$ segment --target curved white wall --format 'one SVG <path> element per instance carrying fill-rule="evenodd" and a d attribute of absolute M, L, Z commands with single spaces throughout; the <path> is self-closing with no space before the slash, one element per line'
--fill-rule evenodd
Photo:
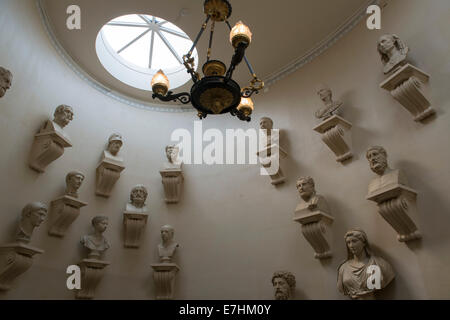
<path fill-rule="evenodd" d="M 0 4 L 0 64 L 14 72 L 13 86 L 0 101 L 0 125 L 1 143 L 0 170 L 2 178 L 0 185 L 0 244 L 11 241 L 21 209 L 27 202 L 39 200 L 48 203 L 63 193 L 65 173 L 77 168 L 86 174 L 86 180 L 80 190 L 80 199 L 89 202 L 63 239 L 48 237 L 46 222 L 35 232 L 31 244 L 45 250 L 45 254 L 37 257 L 31 269 L 17 280 L 13 289 L 0 295 L 0 299 L 72 299 L 74 294 L 66 289 L 66 266 L 79 262 L 83 253 L 78 242 L 81 235 L 90 231 L 90 219 L 101 213 L 110 217 L 110 225 L 106 234 L 112 245 L 106 256 L 111 263 L 97 293 L 98 299 L 152 299 L 154 295 L 150 264 L 157 261 L 156 245 L 159 241 L 159 226 L 170 222 L 176 229 L 176 239 L 181 244 L 176 260 L 182 269 L 177 278 L 176 297 L 182 299 L 272 299 L 271 273 L 278 269 L 290 269 L 297 277 L 297 299 L 343 299 L 336 289 L 336 268 L 345 257 L 344 232 L 356 225 L 366 230 L 370 241 L 395 268 L 398 276 L 382 297 L 399 299 L 450 298 L 449 252 L 450 198 L 450 152 L 448 148 L 450 95 L 448 91 L 450 64 L 450 3 L 445 0 L 429 2 L 417 0 L 393 0 L 383 13 L 382 31 L 368 31 L 363 22 L 330 49 L 311 63 L 271 87 L 268 93 L 255 97 L 256 111 L 250 125 L 229 116 L 209 117 L 203 121 L 203 128 L 257 128 L 259 116 L 270 116 L 282 131 L 282 142 L 289 155 L 283 166 L 288 182 L 275 189 L 266 177 L 259 175 L 259 167 L 250 165 L 232 166 L 186 165 L 182 200 L 176 205 L 165 205 L 159 169 L 165 157 L 163 150 L 175 128 L 193 129 L 194 113 L 160 113 L 131 108 L 105 96 L 88 85 L 69 69 L 52 46 L 43 28 L 33 0 L 21 1 L 6 0 Z M 375 205 L 365 200 L 367 185 L 372 175 L 364 155 L 366 148 L 374 144 L 384 145 L 388 151 L 391 166 L 404 168 L 412 185 L 418 192 L 419 219 L 415 220 L 424 236 L 422 241 L 406 245 L 398 242 L 394 230 L 378 215 Z M 393 32 L 399 35 L 411 48 L 411 58 L 417 66 L 431 74 L 431 98 L 439 116 L 425 125 L 416 123 L 406 111 L 377 85 L 384 79 L 375 43 L 381 34 Z M 296 177 L 309 174 L 315 178 L 317 190 L 328 199 L 334 215 L 333 236 L 334 256 L 332 260 L 322 263 L 314 259 L 312 249 L 301 234 L 299 225 L 291 220 L 299 198 L 295 187 Z M 345 166 L 340 165 L 312 128 L 315 124 L 313 113 L 319 102 L 313 89 L 320 82 L 329 83 L 337 97 L 345 102 L 343 116 L 353 123 L 354 160 Z M 67 128 L 74 146 L 40 175 L 28 168 L 27 159 L 34 135 L 43 121 L 62 103 L 74 106 L 75 118 Z M 141 182 L 149 188 L 150 219 L 140 250 L 124 249 L 122 238 L 122 215 L 131 187 Z M 126 140 L 122 152 L 126 162 L 126 168 L 108 200 L 94 196 L 95 169 L 108 137 L 114 131 L 120 131 Z"/>

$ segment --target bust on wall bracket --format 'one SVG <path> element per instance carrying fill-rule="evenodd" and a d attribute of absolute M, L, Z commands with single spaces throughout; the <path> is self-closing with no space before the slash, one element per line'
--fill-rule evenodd
<path fill-rule="evenodd" d="M 125 169 L 123 159 L 118 156 L 119 151 L 123 144 L 123 140 L 121 134 L 115 133 L 109 137 L 107 149 L 103 151 L 102 158 L 100 163 L 97 167 L 96 172 L 96 195 L 108 198 L 109 197 L 113 187 L 120 177 L 120 173 Z"/>
<path fill-rule="evenodd" d="M 103 235 L 106 230 L 108 223 L 108 218 L 104 216 L 97 216 L 92 219 L 91 223 L 94 228 L 94 233 L 92 234 L 83 236 L 80 242 L 85 248 L 89 250 L 88 258 L 82 260 L 79 264 L 81 271 L 81 289 L 75 291 L 75 295 L 77 299 L 93 299 L 95 296 L 96 289 L 100 282 L 104 274 L 104 270 L 110 263 L 102 260 L 101 257 L 104 252 L 110 247 L 109 243 Z"/>
<path fill-rule="evenodd" d="M 366 155 L 370 165 L 371 170 L 375 172 L 378 176 L 371 181 L 368 188 L 368 194 L 366 198 L 377 203 L 380 215 L 391 225 L 398 234 L 398 241 L 403 242 L 420 239 L 421 235 L 417 227 L 410 216 L 417 216 L 417 208 L 416 204 L 417 192 L 407 186 L 407 178 L 401 170 L 393 170 L 388 167 L 387 160 L 387 152 L 383 147 L 375 146 L 368 149 Z"/>
<path fill-rule="evenodd" d="M 331 149 L 336 156 L 336 161 L 341 163 L 352 158 L 353 156 L 351 151 L 352 145 L 351 129 L 352 124 L 338 115 L 340 109 L 342 105 L 342 102 L 332 100 L 332 92 L 329 87 L 322 85 L 317 89 L 317 93 L 325 106 L 323 109 L 319 109 L 315 114 L 315 117 L 323 121 L 312 129 L 321 134 L 322 134 L 322 139 L 327 146 Z"/>
<path fill-rule="evenodd" d="M 123 220 L 124 226 L 124 246 L 127 248 L 139 248 L 141 243 L 141 237 L 147 223 L 148 217 L 148 210 L 145 202 L 148 196 L 148 192 L 144 185 L 137 185 L 131 190 L 130 197 L 130 202 L 126 204 L 126 209 L 124 212 Z"/>
<path fill-rule="evenodd" d="M 179 147 L 175 145 L 168 145 L 165 150 L 168 162 L 164 163 L 164 168 L 160 172 L 162 179 L 162 183 L 164 187 L 165 201 L 167 203 L 178 203 L 180 199 L 181 191 L 181 186 L 184 179 L 182 169 L 182 163 L 179 159 Z"/>
<path fill-rule="evenodd" d="M 407 62 L 407 55 L 409 48 L 395 34 L 388 34 L 380 37 L 377 48 L 382 60 L 384 67 L 384 73 L 390 76 L 380 84 L 380 87 L 390 92 L 393 97 L 406 109 L 411 113 L 415 121 L 422 121 L 435 114 L 435 110 L 431 107 L 431 103 L 427 95 L 423 89 L 424 84 L 428 82 L 430 77 L 427 73 L 412 65 Z"/>
<path fill-rule="evenodd" d="M 31 239 L 32 234 L 35 228 L 39 226 L 44 220 L 47 213 L 47 207 L 45 204 L 38 202 L 34 202 L 26 205 L 23 209 L 16 238 L 16 242 L 0 246 L 0 290 L 8 290 L 12 287 L 12 282 L 19 276 L 28 270 L 33 265 L 33 256 L 37 254 L 44 254 L 43 250 L 28 245 Z"/>
<path fill-rule="evenodd" d="M 262 168 L 260 169 L 265 175 L 269 175 L 271 179 L 271 184 L 276 186 L 285 182 L 285 177 L 280 166 L 280 159 L 286 158 L 287 154 L 279 145 L 279 130 L 273 130 L 273 120 L 267 117 L 262 117 L 260 120 L 260 127 L 261 131 L 260 140 L 262 137 L 263 141 L 259 143 L 262 148 L 257 152 Z"/>
<path fill-rule="evenodd" d="M 85 177 L 84 174 L 78 171 L 71 171 L 66 176 L 66 190 L 65 195 L 52 201 L 50 209 L 50 215 L 53 220 L 50 224 L 50 228 L 48 232 L 49 235 L 59 237 L 64 237 L 67 229 L 76 219 L 80 213 L 80 209 L 88 204 L 82 201 L 78 200 L 78 191 Z"/>
<path fill-rule="evenodd" d="M 11 86 L 13 77 L 12 73 L 8 70 L 2 67 L 0 67 L 0 98 L 1 98 L 7 93 L 5 92 L 11 88 Z"/>
<path fill-rule="evenodd" d="M 54 112 L 54 120 L 47 120 L 36 135 L 35 135 L 29 158 L 29 164 L 30 168 L 40 173 L 44 172 L 46 167 L 51 163 L 63 155 L 65 148 L 72 147 L 70 139 L 63 129 L 73 118 L 73 110 L 70 106 L 64 105 L 59 105 Z"/>
<path fill-rule="evenodd" d="M 310 177 L 300 177 L 297 182 L 297 189 L 302 199 L 301 203 L 297 206 L 293 220 L 300 223 L 303 235 L 313 248 L 315 252 L 314 258 L 319 259 L 323 259 L 332 257 L 331 249 L 329 244 L 331 239 L 329 228 L 334 221 L 327 203 L 324 197 L 316 194 L 315 185 L 314 180 Z"/>
<path fill-rule="evenodd" d="M 158 246 L 158 252 L 160 260 L 160 263 L 151 265 L 154 271 L 153 276 L 155 287 L 157 300 L 169 300 L 173 299 L 174 292 L 175 278 L 177 273 L 180 269 L 178 265 L 172 262 L 173 257 L 179 245 L 173 240 L 174 234 L 174 228 L 169 225 L 161 226 L 161 234 L 162 242 Z"/>

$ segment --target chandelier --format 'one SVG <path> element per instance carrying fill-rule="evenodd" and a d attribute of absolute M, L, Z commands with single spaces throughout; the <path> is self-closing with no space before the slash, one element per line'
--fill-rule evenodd
<path fill-rule="evenodd" d="M 240 21 L 232 28 L 228 21 L 233 9 L 228 0 L 204 0 L 204 11 L 206 18 L 189 52 L 183 56 L 183 63 L 192 78 L 193 84 L 190 91 L 176 94 L 169 90 L 169 80 L 161 69 L 154 76 L 151 83 L 153 93 L 152 98 L 157 98 L 163 101 L 178 101 L 184 104 L 191 103 L 198 112 L 199 119 L 203 119 L 209 114 L 222 114 L 229 113 L 244 121 L 251 121 L 250 116 L 254 109 L 254 105 L 250 97 L 254 93 L 258 93 L 264 86 L 264 82 L 257 77 L 251 65 L 245 55 L 245 51 L 251 41 L 252 34 L 247 26 Z M 230 41 L 235 51 L 232 57 L 228 70 L 223 62 L 211 59 L 211 51 L 215 22 L 225 22 L 230 30 Z M 194 49 L 207 26 L 209 21 L 212 21 L 206 61 L 202 66 L 203 77 L 194 70 L 194 59 L 192 55 Z M 252 77 L 249 86 L 241 89 L 238 83 L 232 79 L 233 72 L 243 59 L 246 63 Z"/>

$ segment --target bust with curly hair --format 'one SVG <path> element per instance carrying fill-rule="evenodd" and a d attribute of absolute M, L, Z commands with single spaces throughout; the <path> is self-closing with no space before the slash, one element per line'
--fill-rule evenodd
<path fill-rule="evenodd" d="M 272 284 L 274 288 L 274 296 L 276 300 L 290 300 L 292 297 L 295 290 L 296 282 L 295 276 L 291 272 L 287 271 L 275 271 L 272 277 Z"/>

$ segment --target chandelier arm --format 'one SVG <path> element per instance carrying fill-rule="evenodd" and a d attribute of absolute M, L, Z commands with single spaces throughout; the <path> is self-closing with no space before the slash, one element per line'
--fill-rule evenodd
<path fill-rule="evenodd" d="M 249 43 L 241 42 L 236 48 L 230 64 L 230 66 L 227 72 L 226 77 L 227 79 L 231 79 L 233 73 L 235 68 L 242 60 L 245 54 L 245 50 Z"/>
<path fill-rule="evenodd" d="M 199 40 L 204 31 L 205 30 L 208 23 L 211 17 L 212 16 L 208 15 L 200 30 L 187 55 L 187 56 L 189 59 L 193 52 L 193 51 Z"/>
<path fill-rule="evenodd" d="M 251 117 L 247 115 L 246 115 L 240 110 L 236 109 L 232 109 L 230 112 L 231 115 L 233 116 L 237 116 L 240 120 L 249 122 L 251 121 Z"/>
<path fill-rule="evenodd" d="M 210 34 L 209 45 L 207 53 L 207 61 L 209 61 L 210 60 L 212 44 L 213 37 L 215 24 L 215 22 L 213 19 L 211 26 L 211 30 Z"/>
<path fill-rule="evenodd" d="M 157 93 L 153 93 L 152 96 L 153 99 L 157 98 L 162 101 L 166 102 L 171 101 L 175 101 L 177 100 L 183 104 L 187 104 L 190 103 L 191 99 L 189 93 L 185 92 L 175 94 L 174 95 L 172 91 L 168 91 L 166 95 L 165 96 Z"/>

